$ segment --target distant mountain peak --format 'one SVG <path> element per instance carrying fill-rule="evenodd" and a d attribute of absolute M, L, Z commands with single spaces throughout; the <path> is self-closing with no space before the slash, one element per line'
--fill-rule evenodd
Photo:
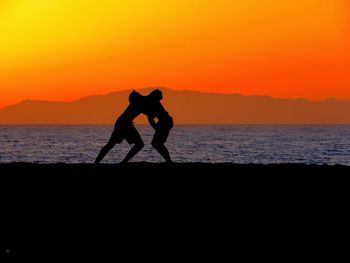
<path fill-rule="evenodd" d="M 350 101 L 340 101 L 335 98 L 331 98 L 320 102 L 314 102 L 302 98 L 294 99 L 279 99 L 268 96 L 244 96 L 233 93 L 228 94 L 218 93 L 200 92 L 188 90 L 175 90 L 163 87 L 147 87 L 142 89 L 137 89 L 141 94 L 146 95 L 152 90 L 157 88 L 162 90 L 164 95 L 163 103 L 168 111 L 174 118 L 176 124 L 327 124 L 341 123 L 350 124 Z M 128 104 L 128 95 L 132 89 L 104 94 L 87 96 L 71 102 L 33 100 L 27 99 L 18 104 L 6 107 L 0 111 L 0 124 L 108 124 L 112 125 Z"/>

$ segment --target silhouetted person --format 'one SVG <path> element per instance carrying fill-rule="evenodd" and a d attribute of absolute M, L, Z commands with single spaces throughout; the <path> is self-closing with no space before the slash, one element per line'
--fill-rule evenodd
<path fill-rule="evenodd" d="M 124 112 L 120 116 L 116 121 L 114 130 L 108 142 L 101 150 L 95 161 L 95 164 L 99 163 L 106 155 L 117 143 L 119 144 L 125 139 L 130 144 L 134 144 L 134 145 L 123 160 L 122 163 L 126 163 L 141 150 L 145 146 L 140 135 L 136 129 L 133 124 L 133 120 L 143 111 L 143 97 L 137 91 L 132 91 L 129 96 L 129 101 L 130 103 Z"/>
<path fill-rule="evenodd" d="M 160 101 L 164 98 L 160 90 L 156 89 L 151 92 L 146 98 L 145 114 L 147 115 L 150 125 L 155 129 L 155 133 L 152 141 L 152 145 L 162 156 L 167 162 L 172 162 L 169 153 L 168 149 L 164 145 L 168 137 L 169 133 L 173 126 L 173 119 L 164 108 Z M 154 118 L 157 118 L 157 122 L 155 122 Z"/>

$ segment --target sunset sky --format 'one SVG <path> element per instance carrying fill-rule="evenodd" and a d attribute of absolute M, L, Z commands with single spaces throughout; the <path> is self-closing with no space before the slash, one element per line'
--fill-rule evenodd
<path fill-rule="evenodd" d="M 229 93 L 239 93 L 245 95 L 267 95 L 280 98 L 295 98 L 302 97 L 314 100 L 320 100 L 328 98 L 350 99 L 350 0 L 168 0 L 101 0 L 97 1 L 75 0 L 0 0 L 0 108 L 27 99 L 61 100 L 68 101 L 87 95 L 100 94 L 127 89 L 137 89 L 152 86 L 161 86 L 170 88 Z"/>

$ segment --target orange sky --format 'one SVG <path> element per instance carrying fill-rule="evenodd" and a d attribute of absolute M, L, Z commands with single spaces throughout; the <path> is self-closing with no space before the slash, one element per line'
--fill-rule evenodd
<path fill-rule="evenodd" d="M 252 95 L 267 95 L 283 98 L 303 97 L 316 100 L 332 97 L 350 100 L 350 4 L 348 0 L 179 0 L 130 0 L 126 1 L 112 0 L 86 1 L 80 0 L 0 0 L 0 108 L 26 99 L 71 100 L 87 95 L 102 94 L 113 91 L 151 86 L 164 86 L 175 89 L 184 89 Z"/>

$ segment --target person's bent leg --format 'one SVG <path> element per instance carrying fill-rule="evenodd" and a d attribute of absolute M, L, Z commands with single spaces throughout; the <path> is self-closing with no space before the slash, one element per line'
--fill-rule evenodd
<path fill-rule="evenodd" d="M 141 141 L 137 141 L 135 144 L 130 150 L 126 156 L 122 161 L 121 163 L 126 163 L 130 161 L 130 159 L 132 159 L 144 146 L 144 144 L 142 140 Z"/>
<path fill-rule="evenodd" d="M 160 143 L 159 143 L 156 141 L 152 141 L 152 145 L 161 155 L 165 160 L 165 161 L 170 163 L 171 162 L 172 162 L 168 149 L 166 148 L 164 144 Z"/>
<path fill-rule="evenodd" d="M 94 163 L 96 164 L 100 163 L 100 162 L 107 154 L 114 146 L 115 144 L 116 143 L 108 142 L 101 150 Z"/>

